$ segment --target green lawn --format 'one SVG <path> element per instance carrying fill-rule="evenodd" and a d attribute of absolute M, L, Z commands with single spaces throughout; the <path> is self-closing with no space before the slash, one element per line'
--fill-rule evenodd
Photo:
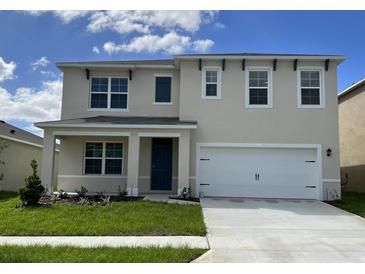
<path fill-rule="evenodd" d="M 53 247 L 47 246 L 0 246 L 0 263 L 85 263 L 188 263 L 207 251 L 203 249 L 175 248 L 109 248 L 105 247 L 95 248 L 83 248 L 64 246 Z"/>
<path fill-rule="evenodd" d="M 358 215 L 365 218 L 365 193 L 363 193 L 343 192 L 342 195 L 342 199 L 343 200 L 330 202 L 331 205 L 335 206 L 350 212 Z"/>
<path fill-rule="evenodd" d="M 2 191 L 0 195 L 0 235 L 66 235 L 95 236 L 107 235 L 111 236 L 122 235 L 131 235 L 135 236 L 144 235 L 206 235 L 206 228 L 203 220 L 202 211 L 200 205 L 184 205 L 161 203 L 145 201 L 137 201 L 113 203 L 103 206 L 90 206 L 68 205 L 60 204 L 47 207 L 21 208 L 14 208 L 20 201 L 15 193 Z"/>

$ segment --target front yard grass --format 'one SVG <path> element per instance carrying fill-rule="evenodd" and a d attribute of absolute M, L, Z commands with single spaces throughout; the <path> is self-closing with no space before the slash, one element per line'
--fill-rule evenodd
<path fill-rule="evenodd" d="M 11 246 L 0 246 L 0 263 L 188 263 L 207 251 L 203 249 L 175 248 L 110 248 L 106 247 L 90 248 L 82 248 L 66 246 L 50 247 L 52 246 Z"/>
<path fill-rule="evenodd" d="M 365 218 L 365 193 L 344 192 L 342 194 L 342 200 L 330 202 L 330 204 L 337 207 L 355 214 Z"/>
<path fill-rule="evenodd" d="M 128 236 L 157 235 L 161 236 L 168 235 L 191 235 L 204 236 L 206 233 L 206 229 L 203 219 L 201 205 L 182 205 L 143 201 L 144 200 L 113 203 L 103 206 L 87 206 L 60 204 L 53 205 L 48 207 L 46 206 L 23 208 L 14 208 L 21 203 L 16 193 L 2 191 L 0 194 L 0 235 L 5 236 L 57 236 Z"/>

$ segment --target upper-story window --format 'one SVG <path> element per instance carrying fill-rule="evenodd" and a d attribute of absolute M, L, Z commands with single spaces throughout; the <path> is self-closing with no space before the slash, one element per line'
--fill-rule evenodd
<path fill-rule="evenodd" d="M 202 98 L 207 99 L 220 99 L 221 97 L 221 71 L 220 67 L 204 67 L 202 71 L 203 72 L 202 77 L 203 81 L 202 82 Z"/>
<path fill-rule="evenodd" d="M 323 69 L 319 68 L 315 69 L 307 68 L 300 68 L 298 71 L 298 107 L 305 108 L 319 108 L 324 107 L 323 85 L 322 74 Z"/>
<path fill-rule="evenodd" d="M 91 109 L 104 109 L 127 110 L 128 108 L 128 78 L 124 77 L 91 77 L 90 106 Z"/>
<path fill-rule="evenodd" d="M 272 78 L 272 72 L 270 68 L 248 68 L 246 71 L 246 89 L 245 96 L 246 98 L 245 103 L 246 107 L 263 108 L 272 107 L 272 82 L 271 84 Z"/>
<path fill-rule="evenodd" d="M 156 74 L 155 77 L 155 103 L 158 104 L 171 104 L 171 96 L 172 76 L 170 75 L 164 75 Z"/>

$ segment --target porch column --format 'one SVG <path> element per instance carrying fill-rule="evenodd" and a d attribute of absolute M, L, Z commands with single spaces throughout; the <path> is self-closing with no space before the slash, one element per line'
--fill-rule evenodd
<path fill-rule="evenodd" d="M 128 161 L 127 182 L 127 187 L 128 195 L 133 196 L 138 196 L 138 188 L 139 166 L 139 157 L 140 137 L 139 137 L 137 132 L 131 132 L 129 139 L 128 146 Z"/>
<path fill-rule="evenodd" d="M 178 164 L 178 185 L 177 194 L 179 195 L 185 186 L 187 188 L 190 186 L 189 181 L 189 175 L 190 153 L 190 131 L 188 130 L 184 130 L 181 134 L 179 138 L 179 143 Z"/>
<path fill-rule="evenodd" d="M 53 192 L 53 187 L 54 187 L 53 183 L 54 161 L 55 141 L 55 137 L 53 134 L 52 130 L 46 129 L 44 131 L 43 146 L 41 164 L 41 178 L 42 184 L 45 188 L 47 193 L 49 194 Z"/>

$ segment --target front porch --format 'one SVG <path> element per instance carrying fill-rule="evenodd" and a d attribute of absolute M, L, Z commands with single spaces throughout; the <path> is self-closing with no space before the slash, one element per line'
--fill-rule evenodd
<path fill-rule="evenodd" d="M 142 196 L 150 193 L 179 194 L 184 187 L 189 187 L 190 130 L 197 127 L 195 122 L 182 122 L 168 118 L 160 118 L 153 124 L 150 117 L 147 124 L 136 123 L 136 118 L 132 121 L 127 118 L 114 117 L 106 120 L 95 120 L 91 123 L 71 123 L 63 121 L 40 123 L 36 125 L 44 129 L 44 139 L 43 158 L 41 170 L 41 179 L 48 192 L 58 189 L 62 189 L 67 192 L 73 192 L 84 187 L 91 193 L 102 192 L 111 195 L 116 195 L 125 189 L 130 196 Z M 52 180 L 54 160 L 55 138 L 61 141 L 58 182 Z"/>

